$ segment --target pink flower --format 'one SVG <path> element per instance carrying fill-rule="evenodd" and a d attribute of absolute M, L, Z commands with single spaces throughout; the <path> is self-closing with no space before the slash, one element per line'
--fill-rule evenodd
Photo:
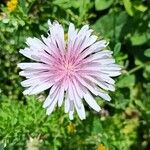
<path fill-rule="evenodd" d="M 25 81 L 21 82 L 22 86 L 26 88 L 23 94 L 28 95 L 37 94 L 45 90 L 50 89 L 49 94 L 44 103 L 43 107 L 47 109 L 47 114 L 51 114 L 57 104 L 60 108 L 64 101 L 65 112 L 69 114 L 69 118 L 73 120 L 73 114 L 76 109 L 80 119 L 85 119 L 85 109 L 83 103 L 84 99 L 88 105 L 96 111 L 99 112 L 101 109 L 92 95 L 99 96 L 107 101 L 111 100 L 110 96 L 105 92 L 109 90 L 113 91 L 115 90 L 114 85 L 115 81 L 110 77 L 114 77 L 120 75 L 121 68 L 117 65 L 112 57 L 112 51 L 107 50 L 108 43 L 104 40 L 97 40 L 97 36 L 91 35 L 93 30 L 89 29 L 89 25 L 85 25 L 78 31 L 71 22 L 70 22 L 68 33 L 68 39 L 69 40 L 65 41 L 64 36 L 64 31 L 62 25 L 57 22 L 51 23 L 49 20 L 48 22 L 50 34 L 48 34 L 48 37 L 41 36 L 42 40 L 35 38 L 28 38 L 26 43 L 29 46 L 24 49 L 20 50 L 20 53 L 36 62 L 27 63 L 29 62 L 17 64 L 23 71 L 20 72 L 20 75 L 27 78 Z"/>

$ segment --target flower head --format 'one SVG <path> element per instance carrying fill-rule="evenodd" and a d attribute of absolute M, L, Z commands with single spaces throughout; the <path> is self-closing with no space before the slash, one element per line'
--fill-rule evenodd
<path fill-rule="evenodd" d="M 11 0 L 7 2 L 7 8 L 9 12 L 11 12 L 15 10 L 17 6 L 18 2 L 18 0 Z"/>
<path fill-rule="evenodd" d="M 68 133 L 72 134 L 76 132 L 76 127 L 74 123 L 70 123 L 67 127 Z"/>
<path fill-rule="evenodd" d="M 102 144 L 100 144 L 97 148 L 96 150 L 106 150 L 106 147 Z"/>
<path fill-rule="evenodd" d="M 49 94 L 44 102 L 43 107 L 47 109 L 47 114 L 51 114 L 57 104 L 60 108 L 64 101 L 65 112 L 69 114 L 69 118 L 73 120 L 73 114 L 76 109 L 80 119 L 85 119 L 85 109 L 83 103 L 84 99 L 88 105 L 96 111 L 99 112 L 101 109 L 92 95 L 99 96 L 107 101 L 111 100 L 110 96 L 105 92 L 109 90 L 113 91 L 115 90 L 114 85 L 115 81 L 111 77 L 120 75 L 120 68 L 112 57 L 112 52 L 106 49 L 108 43 L 104 40 L 97 40 L 97 36 L 91 34 L 93 30 L 89 29 L 89 25 L 84 25 L 79 31 L 75 28 L 74 24 L 70 23 L 68 31 L 68 37 L 66 42 L 64 36 L 64 31 L 62 25 L 57 22 L 52 23 L 48 21 L 49 28 L 49 32 L 47 37 L 41 36 L 42 39 L 40 40 L 36 38 L 28 38 L 26 43 L 29 46 L 24 49 L 20 50 L 20 53 L 36 62 L 27 63 L 29 62 L 17 64 L 23 71 L 20 72 L 20 75 L 25 77 L 28 79 L 20 83 L 26 88 L 23 93 L 28 95 L 37 94 L 45 90 L 50 89 Z"/>

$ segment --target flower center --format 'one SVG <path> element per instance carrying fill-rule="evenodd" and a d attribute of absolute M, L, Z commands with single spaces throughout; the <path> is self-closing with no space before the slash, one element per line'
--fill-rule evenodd
<path fill-rule="evenodd" d="M 73 72 L 74 68 L 73 64 L 68 62 L 69 63 L 65 63 L 64 68 L 65 66 L 65 70 L 68 74 L 69 73 Z"/>

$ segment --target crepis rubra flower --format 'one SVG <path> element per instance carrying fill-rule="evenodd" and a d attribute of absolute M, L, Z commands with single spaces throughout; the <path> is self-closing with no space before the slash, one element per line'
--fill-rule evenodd
<path fill-rule="evenodd" d="M 64 101 L 64 108 L 66 113 L 69 113 L 69 118 L 73 119 L 74 110 L 76 111 L 81 120 L 86 118 L 83 102 L 84 101 L 92 108 L 96 111 L 99 112 L 101 109 L 95 100 L 93 96 L 99 96 L 103 99 L 109 101 L 111 100 L 110 96 L 106 92 L 115 90 L 114 86 L 115 82 L 111 77 L 114 77 L 120 75 L 120 71 L 121 69 L 119 65 L 115 64 L 115 61 L 112 56 L 112 51 L 106 49 L 108 44 L 105 40 L 97 40 L 98 36 L 92 35 L 93 30 L 89 29 L 89 25 L 85 25 L 79 30 L 75 28 L 74 24 L 70 23 L 68 31 L 67 40 L 65 40 L 64 31 L 63 26 L 56 21 L 52 23 L 48 20 L 49 32 L 47 37 L 41 36 L 41 40 L 36 38 L 28 38 L 26 42 L 28 46 L 25 48 L 20 50 L 21 55 L 22 54 L 35 62 L 24 62 L 17 65 L 23 70 L 19 74 L 27 78 L 20 84 L 27 89 L 23 93 L 26 95 L 38 94 L 39 93 L 49 89 L 49 94 L 44 102 L 43 106 L 48 111 L 46 111 L 49 116 L 52 112 L 57 104 L 60 108 Z"/>

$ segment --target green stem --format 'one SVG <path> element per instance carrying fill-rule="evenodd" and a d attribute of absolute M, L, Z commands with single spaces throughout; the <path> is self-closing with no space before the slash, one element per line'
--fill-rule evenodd
<path fill-rule="evenodd" d="M 113 14 L 114 12 L 113 17 L 113 39 L 116 43 L 116 13 L 114 9 L 114 11 Z M 114 2 L 113 7 L 115 10 L 115 4 Z"/>
<path fill-rule="evenodd" d="M 33 7 L 37 0 L 34 0 L 30 5 L 27 11 L 27 13 L 28 15 L 30 11 Z"/>
<path fill-rule="evenodd" d="M 144 64 L 140 65 L 130 70 L 128 73 L 131 74 L 135 72 L 144 67 Z"/>

